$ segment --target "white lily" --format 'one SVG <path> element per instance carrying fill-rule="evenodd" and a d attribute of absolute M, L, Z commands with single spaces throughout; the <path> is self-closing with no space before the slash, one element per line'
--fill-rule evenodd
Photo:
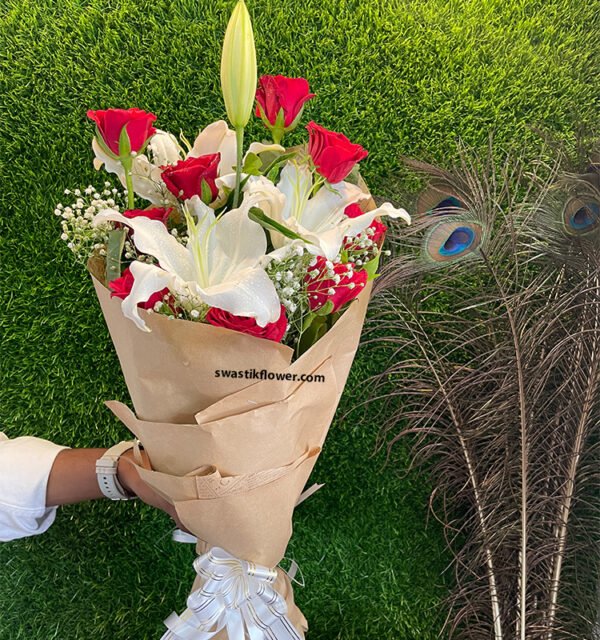
<path fill-rule="evenodd" d="M 313 198 L 313 174 L 306 165 L 300 165 L 294 162 L 288 162 L 281 172 L 280 180 L 276 186 L 266 178 L 250 178 L 244 187 L 244 191 L 258 199 L 256 206 L 260 208 L 270 217 L 308 241 L 305 245 L 309 252 L 334 260 L 339 253 L 345 237 L 357 235 L 371 224 L 376 217 L 385 216 L 403 219 L 407 224 L 411 223 L 410 215 L 403 209 L 397 209 L 387 202 L 375 209 L 354 218 L 348 217 L 344 212 L 347 206 L 372 197 L 355 185 L 344 181 L 320 188 Z M 277 231 L 269 231 L 274 248 L 285 251 L 285 246 L 296 246 L 297 242 Z M 236 177 L 231 174 L 218 179 L 218 184 L 230 187 Z"/>
<path fill-rule="evenodd" d="M 123 313 L 142 330 L 150 331 L 139 313 L 138 303 L 146 300 L 154 293 L 168 287 L 171 292 L 188 297 L 196 296 L 207 304 L 241 316 L 253 317 L 261 327 L 278 319 L 280 315 L 280 302 L 274 286 L 261 265 L 267 248 L 264 230 L 247 216 L 249 208 L 255 205 L 255 198 L 247 198 L 242 206 L 216 218 L 213 210 L 202 202 L 197 195 L 185 202 L 189 239 L 185 247 L 172 236 L 161 222 L 142 217 L 130 219 L 113 210 L 106 210 L 95 216 L 94 225 L 109 221 L 119 222 L 133 229 L 133 241 L 140 252 L 154 256 L 161 266 L 134 261 L 130 267 L 134 282 L 131 292 L 122 304 Z"/>

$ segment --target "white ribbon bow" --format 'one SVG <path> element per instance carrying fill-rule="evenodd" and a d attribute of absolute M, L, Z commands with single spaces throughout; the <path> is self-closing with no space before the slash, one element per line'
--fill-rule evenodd
<path fill-rule="evenodd" d="M 180 616 L 173 612 L 165 622 L 168 630 L 160 640 L 209 640 L 222 630 L 226 628 L 228 640 L 303 640 L 287 617 L 287 606 L 284 599 L 272 587 L 277 577 L 277 571 L 236 558 L 221 548 L 214 547 L 194 561 L 194 569 L 204 580 L 202 587 L 188 596 L 186 611 Z"/>

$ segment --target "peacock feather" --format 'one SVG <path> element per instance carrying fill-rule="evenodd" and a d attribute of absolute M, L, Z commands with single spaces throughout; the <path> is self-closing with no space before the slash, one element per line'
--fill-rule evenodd
<path fill-rule="evenodd" d="M 590 639 L 596 586 L 580 589 L 575 603 L 575 568 L 583 552 L 593 559 L 594 543 L 589 534 L 599 470 L 595 451 L 600 429 L 600 251 L 597 210 L 599 192 L 595 164 L 579 174 L 563 170 L 564 157 L 550 165 L 539 163 L 531 172 L 512 156 L 494 164 L 492 148 L 484 159 L 463 148 L 459 164 L 447 170 L 415 160 L 407 163 L 430 183 L 416 200 L 411 233 L 393 233 L 394 257 L 384 267 L 374 286 L 373 320 L 364 338 L 366 343 L 382 342 L 393 348 L 389 366 L 371 380 L 372 396 L 382 400 L 383 432 L 390 447 L 401 437 L 411 436 L 418 458 L 430 461 L 437 503 L 455 559 L 456 587 L 447 624 L 452 636 L 469 639 L 520 640 Z"/>

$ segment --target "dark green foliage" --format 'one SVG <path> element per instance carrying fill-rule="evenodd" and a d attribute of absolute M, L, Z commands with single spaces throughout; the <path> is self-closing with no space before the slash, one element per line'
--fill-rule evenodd
<path fill-rule="evenodd" d="M 59 238 L 61 228 L 52 212 L 65 187 L 101 185 L 106 177 L 94 174 L 90 144 L 93 128 L 84 115 L 88 108 L 137 106 L 157 113 L 158 126 L 192 139 L 200 127 L 226 114 L 219 93 L 220 45 L 233 0 L 0 0 L 0 211 L 2 318 L 1 428 L 10 436 L 33 434 L 75 446 L 103 446 L 129 436 L 102 405 L 104 399 L 127 399 L 125 386 L 88 276 Z M 401 168 L 400 154 L 432 157 L 442 163 L 455 156 L 457 136 L 476 146 L 484 145 L 492 129 L 499 146 L 524 145 L 534 158 L 536 145 L 530 125 L 540 125 L 568 142 L 580 124 L 593 125 L 598 109 L 598 44 L 591 35 L 600 27 L 595 4 L 566 0 L 455 1 L 437 0 L 258 0 L 249 4 L 255 27 L 260 72 L 307 76 L 318 97 L 307 105 L 305 117 L 342 132 L 371 151 L 362 171 L 374 192 L 394 196 L 409 183 L 388 180 Z M 397 476 L 409 464 L 406 451 L 398 448 L 394 464 L 382 470 L 383 456 L 371 457 L 379 425 L 374 405 L 335 422 L 313 478 L 327 486 L 297 511 L 294 536 L 288 554 L 299 562 L 307 584 L 296 596 L 309 621 L 313 640 L 352 639 L 426 640 L 436 638 L 445 614 L 439 604 L 447 590 L 442 573 L 446 563 L 439 527 L 426 523 L 429 490 L 421 475 Z M 170 542 L 168 518 L 138 504 L 97 504 L 62 509 L 55 525 L 44 537 L 0 545 L 0 636 L 1 640 L 102 639 L 160 638 L 163 617 L 182 607 L 192 580 L 192 550 Z M 384 356 L 371 349 L 359 352 L 339 414 L 364 395 L 363 380 L 383 367 Z M 258 120 L 247 139 L 264 135 Z M 294 133 L 285 144 L 300 142 L 302 133 Z"/>

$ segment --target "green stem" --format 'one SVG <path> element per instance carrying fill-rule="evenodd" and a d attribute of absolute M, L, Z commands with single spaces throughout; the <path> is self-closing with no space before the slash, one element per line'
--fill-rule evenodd
<path fill-rule="evenodd" d="M 123 166 L 125 170 L 126 183 L 128 203 L 128 209 L 131 210 L 135 208 L 134 197 L 133 185 L 132 174 L 132 162 L 128 162 L 127 164 L 123 163 Z"/>
<path fill-rule="evenodd" d="M 284 131 L 278 127 L 274 127 L 272 130 L 272 137 L 274 144 L 281 144 L 284 135 Z"/>
<path fill-rule="evenodd" d="M 237 127 L 236 130 L 237 155 L 236 172 L 236 180 L 233 204 L 233 208 L 239 207 L 241 175 L 242 169 L 243 149 L 244 127 Z"/>

